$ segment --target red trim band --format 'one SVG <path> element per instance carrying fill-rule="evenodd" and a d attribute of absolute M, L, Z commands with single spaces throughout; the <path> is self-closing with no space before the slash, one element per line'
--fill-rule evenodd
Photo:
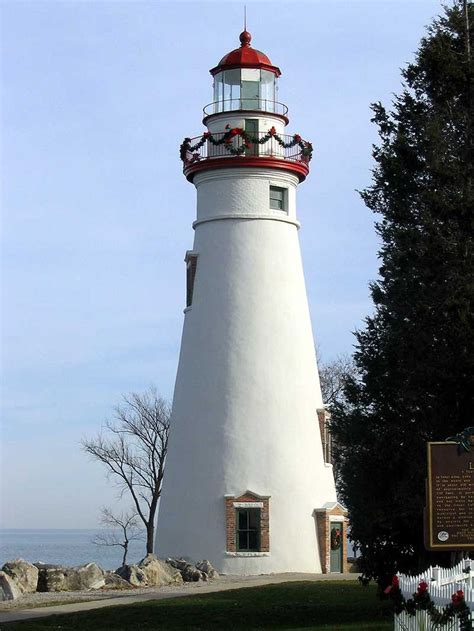
<path fill-rule="evenodd" d="M 290 161 L 279 158 L 266 157 L 232 156 L 233 157 L 211 158 L 189 164 L 184 166 L 183 171 L 188 181 L 192 182 L 195 174 L 202 171 L 209 170 L 227 168 L 243 168 L 247 167 L 268 168 L 288 171 L 297 176 L 300 182 L 304 181 L 309 173 L 309 165 L 303 162 Z"/>

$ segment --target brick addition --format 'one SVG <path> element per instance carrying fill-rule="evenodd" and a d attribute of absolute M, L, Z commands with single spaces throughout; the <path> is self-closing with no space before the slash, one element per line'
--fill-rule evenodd
<path fill-rule="evenodd" d="M 347 516 L 347 509 L 337 502 L 324 504 L 323 508 L 315 509 L 314 514 L 316 522 L 322 570 L 323 573 L 330 573 L 330 545 L 331 517 L 338 517 L 342 523 L 342 533 L 341 537 L 342 545 L 342 573 L 348 573 L 347 548 L 347 527 L 348 523 Z"/>
<path fill-rule="evenodd" d="M 236 503 L 241 504 L 249 503 L 251 508 L 251 504 L 258 503 L 260 508 L 260 548 L 259 552 L 269 552 L 270 548 L 269 533 L 269 496 L 261 496 L 247 490 L 244 494 L 238 497 L 227 495 L 225 497 L 226 525 L 226 552 L 237 552 L 236 547 Z M 245 506 L 239 506 L 239 508 L 245 508 Z"/>

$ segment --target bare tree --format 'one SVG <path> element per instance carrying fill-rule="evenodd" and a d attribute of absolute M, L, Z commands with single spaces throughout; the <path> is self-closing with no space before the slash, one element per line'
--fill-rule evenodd
<path fill-rule="evenodd" d="M 329 408 L 344 398 L 344 389 L 345 383 L 348 377 L 356 377 L 357 370 L 352 357 L 348 355 L 340 355 L 334 360 L 327 363 L 318 359 L 320 382 L 324 404 Z"/>
<path fill-rule="evenodd" d="M 102 510 L 101 522 L 103 525 L 113 529 L 113 532 L 109 532 L 105 534 L 96 534 L 92 541 L 94 545 L 110 547 L 119 546 L 123 548 L 123 552 L 122 565 L 125 565 L 130 542 L 143 539 L 143 531 L 140 529 L 138 513 L 132 511 L 116 515 L 108 508 L 104 507 Z M 116 531 L 121 531 L 120 536 Z"/>
<path fill-rule="evenodd" d="M 108 473 L 120 487 L 122 493 L 129 491 L 136 511 L 146 530 L 146 546 L 147 554 L 153 553 L 155 520 L 157 505 L 161 492 L 168 443 L 170 412 L 170 407 L 167 401 L 157 395 L 156 389 L 152 387 L 143 394 L 133 393 L 123 397 L 123 403 L 115 408 L 115 422 L 106 422 L 103 432 L 94 439 L 83 439 L 81 443 L 83 449 L 95 459 L 101 462 L 107 467 Z"/>

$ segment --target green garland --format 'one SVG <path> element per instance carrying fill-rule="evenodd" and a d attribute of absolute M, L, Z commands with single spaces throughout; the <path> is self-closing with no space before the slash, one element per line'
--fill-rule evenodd
<path fill-rule="evenodd" d="M 285 142 L 276 131 L 274 126 L 261 138 L 251 135 L 241 128 L 229 128 L 220 139 L 216 139 L 210 132 L 205 132 L 196 144 L 191 145 L 191 138 L 185 138 L 180 147 L 180 157 L 183 162 L 187 162 L 186 157 L 188 153 L 193 153 L 197 151 L 208 141 L 215 146 L 224 145 L 229 154 L 238 156 L 243 154 L 255 144 L 262 145 L 266 143 L 273 137 L 282 148 L 290 148 L 298 145 L 301 149 L 301 155 L 307 158 L 308 162 L 311 160 L 313 148 L 311 143 L 303 140 L 298 134 L 294 134 L 292 138 L 289 142 Z M 233 138 L 239 135 L 243 140 L 242 146 L 237 147 L 233 147 Z"/>
<path fill-rule="evenodd" d="M 397 615 L 404 611 L 411 616 L 415 616 L 416 612 L 422 610 L 428 612 L 431 622 L 435 625 L 445 625 L 457 616 L 460 624 L 460 631 L 471 631 L 471 612 L 465 601 L 463 591 L 459 590 L 452 595 L 452 602 L 439 611 L 429 594 L 428 589 L 428 584 L 424 581 L 420 582 L 416 593 L 413 594 L 413 598 L 406 600 L 399 587 L 399 579 L 395 575 L 392 580 L 392 584 L 385 589 L 384 593 L 390 596 L 394 607 L 394 611 Z"/>

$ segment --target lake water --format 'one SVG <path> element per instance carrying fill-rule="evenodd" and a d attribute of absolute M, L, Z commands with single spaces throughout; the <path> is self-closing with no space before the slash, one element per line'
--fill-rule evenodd
<path fill-rule="evenodd" d="M 73 566 L 84 564 L 93 561 L 104 569 L 117 569 L 121 564 L 123 551 L 121 547 L 105 547 L 92 544 L 92 540 L 99 530 L 78 530 L 0 529 L 0 567 L 7 561 L 22 558 L 30 562 L 40 562 Z M 131 542 L 127 559 L 128 562 L 136 563 L 146 555 L 145 540 Z"/>
<path fill-rule="evenodd" d="M 112 570 L 117 568 L 121 565 L 122 547 L 108 547 L 98 546 L 91 543 L 98 530 L 59 530 L 55 529 L 47 530 L 0 529 L 0 567 L 7 561 L 22 558 L 30 562 L 40 562 L 72 566 L 81 565 L 93 561 L 104 569 Z M 146 555 L 145 540 L 131 542 L 127 559 L 128 563 L 136 563 Z M 349 542 L 348 551 L 350 557 L 353 553 L 352 547 Z"/>

